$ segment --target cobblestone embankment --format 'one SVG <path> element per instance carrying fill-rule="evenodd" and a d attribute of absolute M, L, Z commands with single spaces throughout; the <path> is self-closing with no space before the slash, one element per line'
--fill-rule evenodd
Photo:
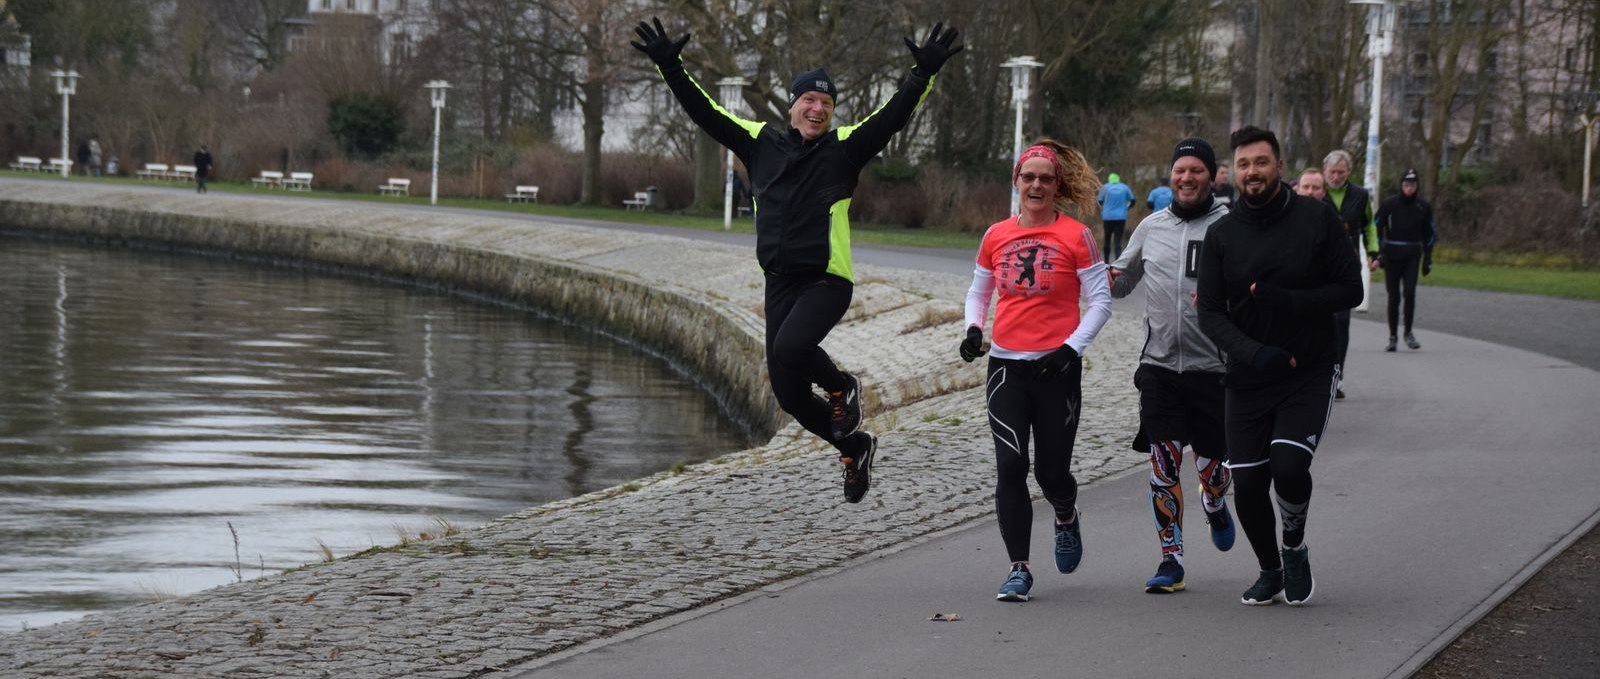
<path fill-rule="evenodd" d="M 0 182 L 0 227 L 33 229 L 116 243 L 135 241 L 350 267 L 495 294 L 631 338 L 688 366 L 745 417 L 776 433 L 767 444 L 684 469 L 521 512 L 449 537 L 368 552 L 247 582 L 0 637 L 2 676 L 467 677 L 489 674 L 665 617 L 869 554 L 991 514 L 993 452 L 982 405 L 982 363 L 965 364 L 956 355 L 964 277 L 861 266 L 853 307 L 823 346 L 867 384 L 868 428 L 882 436 L 874 489 L 860 506 L 843 504 L 837 463 L 829 449 L 778 414 L 766 390 L 762 356 L 761 279 L 750 252 L 706 243 L 502 217 L 450 215 L 369 205 L 331 206 L 215 195 L 208 198 L 71 185 L 44 189 Z M 1075 470 L 1086 483 L 1143 463 L 1125 444 L 1138 406 L 1129 382 L 1142 338 L 1138 318 L 1115 316 L 1088 355 Z"/>

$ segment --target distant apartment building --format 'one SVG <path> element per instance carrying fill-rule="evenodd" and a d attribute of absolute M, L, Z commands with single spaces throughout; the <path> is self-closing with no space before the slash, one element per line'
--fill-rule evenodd
<path fill-rule="evenodd" d="M 360 22 L 371 33 L 365 38 L 376 41 L 377 54 L 385 65 L 402 64 L 411 58 L 417 44 L 433 31 L 432 18 L 437 9 L 438 0 L 306 0 L 306 16 L 290 20 L 289 49 L 297 52 L 308 47 L 308 41 L 315 40 L 315 33 L 310 30 L 320 20 L 331 19 Z"/>
<path fill-rule="evenodd" d="M 31 64 L 31 37 L 22 31 L 20 26 L 14 16 L 6 7 L 5 0 L 0 0 L 0 67 L 3 67 L 8 77 L 15 75 L 25 78 L 27 71 Z"/>

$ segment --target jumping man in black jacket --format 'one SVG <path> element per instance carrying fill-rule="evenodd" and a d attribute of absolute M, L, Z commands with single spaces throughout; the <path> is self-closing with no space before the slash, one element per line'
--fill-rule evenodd
<path fill-rule="evenodd" d="M 1202 245 L 1197 294 L 1200 329 L 1226 354 L 1224 425 L 1239 522 L 1251 544 L 1262 573 L 1240 599 L 1247 605 L 1266 605 L 1282 600 L 1296 606 L 1308 602 L 1314 589 L 1303 533 L 1313 483 L 1308 469 L 1322 437 L 1333 400 L 1337 374 L 1333 314 L 1361 302 L 1360 265 L 1334 209 L 1318 200 L 1294 194 L 1283 181 L 1279 142 L 1272 132 L 1247 126 L 1233 133 L 1232 146 L 1239 197 L 1231 212 L 1211 226 Z M 1273 490 L 1281 513 L 1283 541 L 1281 552 L 1274 531 Z"/>
<path fill-rule="evenodd" d="M 1421 347 L 1412 332 L 1415 308 L 1415 295 L 1419 269 L 1424 277 L 1431 272 L 1431 254 L 1436 238 L 1431 206 L 1418 196 L 1418 175 L 1414 169 L 1408 169 L 1401 181 L 1401 194 L 1383 201 L 1376 218 L 1380 248 L 1379 261 L 1384 268 L 1387 297 L 1387 317 L 1389 333 L 1386 351 L 1395 352 L 1397 343 L 1396 331 L 1402 297 L 1404 302 L 1404 339 L 1410 349 L 1415 350 Z"/>
<path fill-rule="evenodd" d="M 783 127 L 736 117 L 712 99 L 684 68 L 680 54 L 690 35 L 672 41 L 658 18 L 653 25 L 641 21 L 636 31 L 640 41 L 632 44 L 651 58 L 678 101 L 695 123 L 740 158 L 748 170 L 755 206 L 758 260 L 766 277 L 765 309 L 767 362 L 773 389 L 780 406 L 808 430 L 837 447 L 844 467 L 844 491 L 847 502 L 859 502 L 870 486 L 870 472 L 877 444 L 875 436 L 859 430 L 861 415 L 859 379 L 839 369 L 819 345 L 850 306 L 854 281 L 848 211 L 861 169 L 904 127 L 930 90 L 936 72 L 963 47 L 956 44 L 957 30 L 935 25 L 923 45 L 905 40 L 916 62 L 889 101 L 860 122 L 833 130 L 832 117 L 837 89 L 828 74 L 821 69 L 796 76 L 792 83 L 788 125 Z M 828 393 L 826 403 L 812 392 L 813 383 Z"/>

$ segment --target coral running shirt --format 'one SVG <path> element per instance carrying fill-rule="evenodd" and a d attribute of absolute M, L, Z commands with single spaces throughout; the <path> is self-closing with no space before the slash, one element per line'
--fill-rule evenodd
<path fill-rule="evenodd" d="M 992 272 L 994 286 L 999 291 L 992 336 L 994 346 L 1013 352 L 1044 352 L 1060 348 L 1079 326 L 1082 285 L 1078 272 L 1103 264 L 1101 251 L 1088 227 L 1067 215 L 1058 213 L 1057 220 L 1047 225 L 1023 228 L 1015 217 L 993 224 L 986 233 L 977 255 L 977 265 Z"/>

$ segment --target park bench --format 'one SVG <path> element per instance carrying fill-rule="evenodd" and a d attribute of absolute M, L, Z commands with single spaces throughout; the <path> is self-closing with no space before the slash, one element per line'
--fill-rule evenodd
<path fill-rule="evenodd" d="M 252 178 L 252 188 L 263 186 L 269 189 L 279 186 L 284 180 L 284 173 L 278 171 L 262 170 L 259 177 Z"/>
<path fill-rule="evenodd" d="M 174 165 L 172 171 L 167 176 L 175 181 L 195 181 L 198 169 L 195 165 Z"/>
<path fill-rule="evenodd" d="M 170 169 L 168 165 L 163 163 L 145 163 L 143 170 L 136 172 L 137 176 L 142 179 L 151 179 L 160 180 L 166 178 L 170 173 Z"/>
<path fill-rule="evenodd" d="M 11 168 L 21 171 L 32 172 L 43 172 L 43 161 L 40 157 L 19 156 L 16 163 L 9 164 Z"/>
<path fill-rule="evenodd" d="M 381 195 L 408 196 L 411 180 L 407 178 L 389 178 L 387 184 L 378 187 Z"/>
<path fill-rule="evenodd" d="M 515 186 L 515 193 L 504 194 L 508 202 L 531 202 L 538 203 L 539 186 Z"/>
<path fill-rule="evenodd" d="M 69 159 L 55 158 L 51 158 L 49 161 L 50 172 L 55 173 L 61 173 L 64 165 L 69 171 L 73 164 L 73 161 Z"/>
<path fill-rule="evenodd" d="M 290 190 L 309 191 L 315 174 L 308 172 L 292 172 L 289 178 L 282 181 L 282 185 L 285 190 Z"/>
<path fill-rule="evenodd" d="M 648 192 L 636 192 L 633 199 L 622 200 L 625 210 L 635 210 L 644 211 L 651 206 L 651 194 Z"/>

